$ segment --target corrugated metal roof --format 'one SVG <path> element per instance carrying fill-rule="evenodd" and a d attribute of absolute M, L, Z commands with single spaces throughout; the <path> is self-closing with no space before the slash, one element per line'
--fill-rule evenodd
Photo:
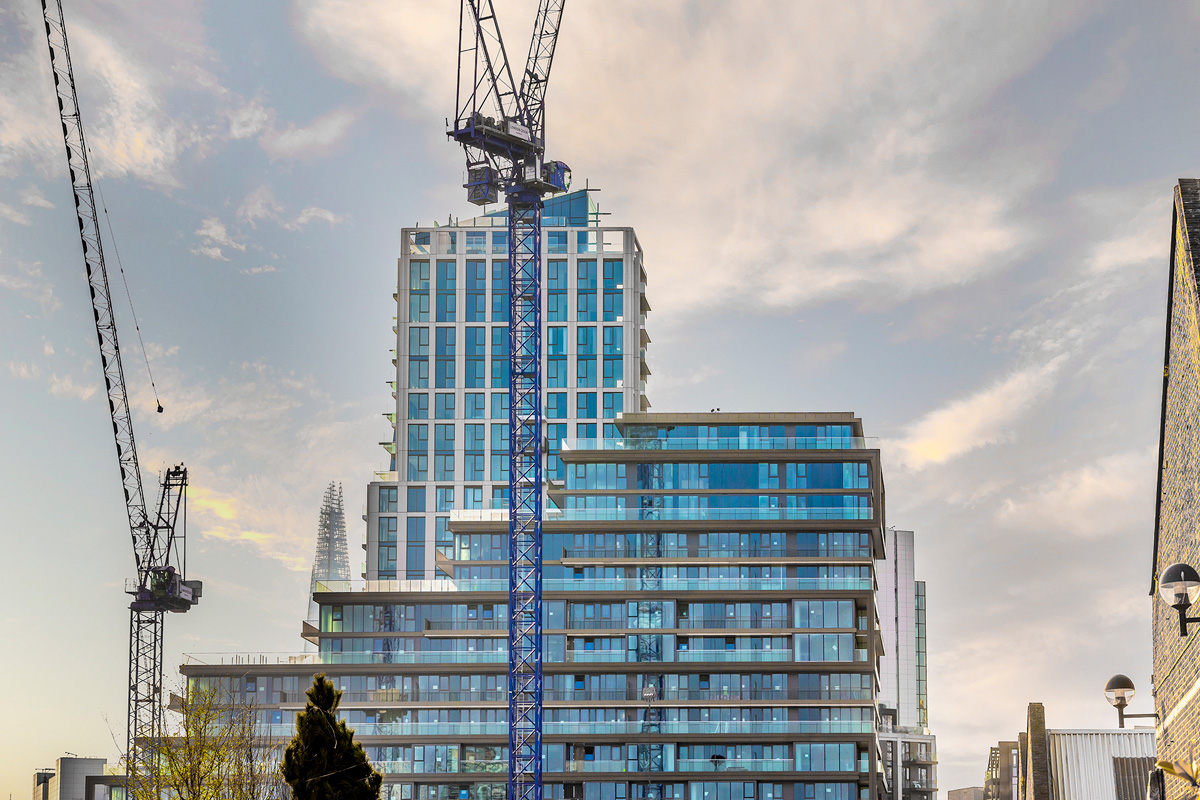
<path fill-rule="evenodd" d="M 1053 800 L 1128 800 L 1144 797 L 1147 773 L 1153 767 L 1156 752 L 1155 733 L 1152 729 L 1130 730 L 1047 730 L 1047 738 L 1052 796 Z"/>

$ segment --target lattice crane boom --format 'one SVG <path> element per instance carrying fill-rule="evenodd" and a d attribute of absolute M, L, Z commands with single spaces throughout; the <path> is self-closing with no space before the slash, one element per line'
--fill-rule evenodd
<path fill-rule="evenodd" d="M 571 173 L 563 162 L 544 162 L 544 102 L 564 0 L 540 0 L 533 39 L 519 89 L 513 77 L 491 0 L 462 0 L 460 15 L 458 85 L 455 122 L 448 136 L 463 145 L 466 155 L 468 201 L 480 205 L 496 202 L 502 188 L 507 197 L 510 307 L 509 332 L 509 526 L 509 777 L 508 800 L 542 800 L 542 574 L 541 527 L 543 518 L 541 280 L 542 197 L 548 193 L 567 190 Z"/>
<path fill-rule="evenodd" d="M 152 783 L 154 748 L 145 746 L 161 736 L 161 699 L 163 655 L 163 617 L 166 611 L 186 611 L 200 598 L 201 582 L 185 580 L 184 522 L 186 515 L 187 469 L 181 465 L 169 468 L 163 478 L 158 505 L 153 519 L 148 515 L 99 224 L 99 216 L 80 111 L 61 0 L 42 0 L 44 24 L 96 331 L 135 562 L 137 579 L 126 589 L 134 598 L 130 605 L 129 669 L 126 762 L 131 791 L 138 798 L 157 796 L 159 787 Z"/>

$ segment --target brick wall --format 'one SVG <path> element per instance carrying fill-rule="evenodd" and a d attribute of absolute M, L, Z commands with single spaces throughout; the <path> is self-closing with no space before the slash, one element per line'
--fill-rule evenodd
<path fill-rule="evenodd" d="M 1200 180 L 1182 180 L 1176 188 L 1171 271 L 1171 293 L 1167 325 L 1168 359 L 1162 443 L 1162 487 L 1159 502 L 1158 545 L 1154 566 L 1156 573 L 1173 563 L 1182 561 L 1200 569 L 1200 338 L 1197 285 L 1189 234 L 1196 234 L 1200 245 Z M 1156 597 L 1153 606 L 1153 629 L 1155 709 L 1160 715 L 1157 746 L 1159 759 L 1185 760 L 1193 740 L 1200 738 L 1200 689 L 1193 691 L 1200 676 L 1200 629 L 1185 638 L 1179 637 L 1177 612 Z M 1184 797 L 1184 783 L 1167 777 L 1167 798 L 1174 800 Z"/>

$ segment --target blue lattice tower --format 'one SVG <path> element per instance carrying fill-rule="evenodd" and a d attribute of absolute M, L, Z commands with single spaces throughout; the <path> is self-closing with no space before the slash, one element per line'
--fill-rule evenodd
<path fill-rule="evenodd" d="M 541 652 L 542 623 L 541 604 L 542 575 L 541 528 L 543 504 L 541 442 L 542 437 L 540 256 L 542 200 L 540 192 L 519 191 L 508 194 L 510 286 L 510 454 L 509 499 L 510 542 L 509 559 L 509 800 L 541 800 L 542 667 Z"/>
<path fill-rule="evenodd" d="M 661 600 L 641 600 L 638 604 L 638 627 L 642 631 L 637 638 L 637 657 L 640 664 L 660 665 L 663 659 L 662 649 L 663 605 Z M 639 589 L 645 592 L 659 592 L 662 588 L 662 535 L 655 530 L 638 535 L 637 543 Z M 641 732 L 648 737 L 656 737 L 638 745 L 638 761 L 640 770 L 651 773 L 662 773 L 664 769 L 663 744 L 657 738 L 661 733 L 662 709 L 660 704 L 648 701 Z M 663 482 L 662 463 L 655 461 L 637 466 L 639 485 L 647 487 L 648 491 L 642 496 L 639 515 L 642 520 L 656 521 L 661 518 Z M 648 671 L 643 678 L 643 691 L 652 693 L 653 698 L 662 701 L 664 693 L 664 682 L 662 672 Z M 659 800 L 662 796 L 663 785 L 660 780 L 648 779 L 645 790 L 645 800 Z"/>

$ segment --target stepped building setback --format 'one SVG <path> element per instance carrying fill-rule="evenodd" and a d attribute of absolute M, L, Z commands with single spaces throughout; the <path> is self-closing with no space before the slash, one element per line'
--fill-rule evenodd
<path fill-rule="evenodd" d="M 545 672 L 545 797 L 606 800 L 876 800 L 888 789 L 882 763 L 877 706 L 883 641 L 876 599 L 876 561 L 885 555 L 884 490 L 878 452 L 863 437 L 862 422 L 850 414 L 622 414 L 608 438 L 567 438 L 561 443 L 562 477 L 548 488 L 557 508 L 548 511 L 543 528 Z M 400 800 L 496 800 L 504 796 L 507 765 L 506 681 L 507 525 L 503 509 L 471 508 L 448 511 L 448 543 L 438 567 L 444 578 L 319 584 L 319 618 L 307 630 L 319 653 L 285 658 L 250 656 L 233 665 L 190 663 L 182 668 L 189 679 L 213 684 L 263 708 L 272 734 L 289 738 L 313 673 L 325 672 L 345 691 L 341 711 L 385 777 L 384 797 Z"/>

